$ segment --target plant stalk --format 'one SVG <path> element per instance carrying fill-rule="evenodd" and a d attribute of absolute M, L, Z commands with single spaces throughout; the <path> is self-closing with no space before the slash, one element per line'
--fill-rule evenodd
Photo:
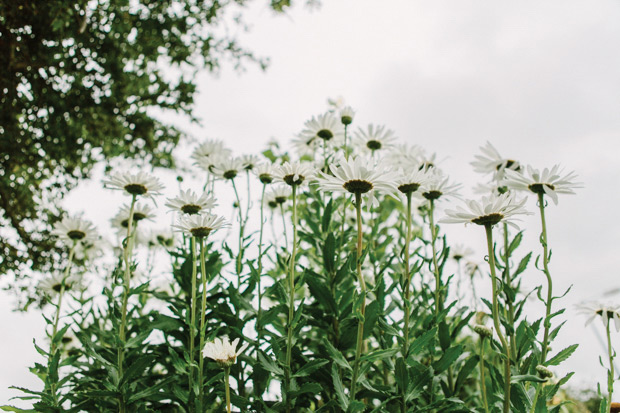
<path fill-rule="evenodd" d="M 293 322 L 294 314 L 295 284 L 294 280 L 295 274 L 295 265 L 297 241 L 297 206 L 296 195 L 297 185 L 292 185 L 292 189 L 293 209 L 292 213 L 293 227 L 293 243 L 291 253 L 289 269 L 289 311 L 287 335 L 287 350 L 286 357 L 285 380 L 285 391 L 286 409 L 287 413 L 291 413 L 291 403 L 289 395 L 291 383 L 291 369 L 292 347 Z"/>

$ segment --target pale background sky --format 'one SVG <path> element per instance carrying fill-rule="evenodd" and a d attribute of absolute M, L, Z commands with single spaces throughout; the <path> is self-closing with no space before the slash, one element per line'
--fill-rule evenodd
<path fill-rule="evenodd" d="M 572 385 L 591 385 L 605 380 L 605 372 L 598 364 L 598 356 L 604 354 L 592 327 L 584 328 L 584 317 L 575 314 L 573 304 L 594 299 L 620 300 L 618 295 L 602 295 L 620 287 L 618 218 L 620 170 L 620 1 L 528 1 L 512 2 L 448 1 L 416 2 L 411 1 L 327 0 L 317 12 L 298 7 L 279 17 L 260 1 L 255 1 L 244 15 L 252 30 L 240 38 L 248 48 L 271 59 L 271 67 L 264 73 L 251 66 L 242 76 L 226 68 L 218 78 L 205 74 L 200 75 L 196 112 L 203 120 L 203 127 L 182 125 L 198 139 L 221 138 L 238 154 L 258 152 L 272 136 L 285 143 L 302 128 L 305 120 L 325 110 L 327 97 L 341 96 L 358 111 L 354 127 L 372 122 L 388 125 L 402 140 L 438 153 L 442 168 L 469 189 L 480 180 L 468 164 L 487 139 L 504 155 L 540 168 L 558 163 L 577 172 L 585 187 L 574 196 L 561 196 L 559 205 L 548 208 L 549 241 L 553 250 L 551 269 L 558 294 L 572 284 L 573 291 L 553 308 L 567 307 L 567 321 L 554 350 L 579 342 L 581 347 L 558 371 L 576 371 Z M 37 359 L 31 337 L 41 337 L 43 324 L 39 313 L 11 314 L 12 298 L 3 293 L 0 303 L 0 322 L 7 333 L 0 343 L 0 404 L 19 393 L 6 389 L 9 385 L 36 386 L 27 368 Z M 99 180 L 82 186 L 70 199 L 74 209 L 86 209 L 86 216 L 104 227 L 123 199 L 99 191 Z M 484 234 L 480 228 L 443 225 L 450 239 L 472 245 L 484 258 Z M 523 251 L 538 250 L 539 221 L 536 215 L 523 221 L 527 231 Z M 528 286 L 542 283 L 544 276 L 531 267 L 525 275 Z M 486 283 L 481 282 L 481 290 L 487 292 Z M 527 204 L 534 211 L 534 198 Z"/>

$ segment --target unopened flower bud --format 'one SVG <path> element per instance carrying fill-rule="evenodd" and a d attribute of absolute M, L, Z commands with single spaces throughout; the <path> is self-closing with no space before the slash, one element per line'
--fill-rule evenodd
<path fill-rule="evenodd" d="M 491 338 L 493 335 L 492 329 L 487 327 L 483 325 L 474 325 L 473 330 L 482 338 Z"/>
<path fill-rule="evenodd" d="M 553 373 L 546 367 L 542 365 L 538 365 L 537 367 L 536 365 L 536 370 L 541 378 L 547 379 L 553 377 Z"/>

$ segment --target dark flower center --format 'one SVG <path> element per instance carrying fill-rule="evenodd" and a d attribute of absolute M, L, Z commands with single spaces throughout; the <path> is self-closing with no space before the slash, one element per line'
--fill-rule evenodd
<path fill-rule="evenodd" d="M 260 182 L 264 184 L 268 184 L 272 183 L 273 179 L 273 177 L 269 174 L 260 174 L 259 177 Z"/>
<path fill-rule="evenodd" d="M 432 191 L 424 192 L 422 195 L 428 200 L 435 200 L 441 197 L 444 194 L 440 191 L 436 190 L 430 190 Z"/>
<path fill-rule="evenodd" d="M 72 337 L 64 336 L 63 336 L 61 340 L 62 343 L 65 344 L 71 343 L 73 341 Z"/>
<path fill-rule="evenodd" d="M 287 198 L 288 197 L 281 196 L 277 196 L 279 197 L 275 197 L 275 203 L 278 204 L 282 204 L 286 202 Z"/>
<path fill-rule="evenodd" d="M 430 162 L 423 162 L 418 169 L 419 170 L 429 170 L 429 169 L 434 167 L 435 166 L 434 163 Z"/>
<path fill-rule="evenodd" d="M 612 319 L 614 316 L 614 311 L 606 311 L 606 314 L 608 319 Z M 596 314 L 600 316 L 603 316 L 603 310 L 601 309 L 596 311 Z"/>
<path fill-rule="evenodd" d="M 410 184 L 405 184 L 398 186 L 398 190 L 401 192 L 405 194 L 410 194 L 414 192 L 419 189 L 420 185 L 416 183 L 408 183 Z"/>
<path fill-rule="evenodd" d="M 146 214 L 138 212 L 134 212 L 133 216 L 133 220 L 136 222 L 140 221 L 146 218 L 147 217 Z"/>
<path fill-rule="evenodd" d="M 342 124 L 347 125 L 351 124 L 353 119 L 352 118 L 351 116 L 345 116 L 347 115 L 343 116 L 342 115 L 341 120 Z"/>
<path fill-rule="evenodd" d="M 148 189 L 144 185 L 140 184 L 129 184 L 124 187 L 124 188 L 127 192 L 133 195 L 142 195 L 146 193 L 147 193 Z"/>
<path fill-rule="evenodd" d="M 207 237 L 210 233 L 212 229 L 207 227 L 197 227 L 199 228 L 194 228 L 190 229 L 191 234 L 197 238 L 202 238 Z"/>
<path fill-rule="evenodd" d="M 194 204 L 186 204 L 181 207 L 181 211 L 187 214 L 194 215 L 194 214 L 198 214 L 201 210 L 201 206 Z"/>
<path fill-rule="evenodd" d="M 56 292 L 60 292 L 62 287 L 62 283 L 57 283 L 52 286 L 52 290 L 54 290 Z"/>
<path fill-rule="evenodd" d="M 333 138 L 334 134 L 330 130 L 326 129 L 322 129 L 317 132 L 317 136 L 325 140 L 329 140 Z"/>
<path fill-rule="evenodd" d="M 355 194 L 361 194 L 366 193 L 372 189 L 373 189 L 373 184 L 367 181 L 363 180 L 351 180 L 344 183 L 343 187 L 348 191 Z"/>
<path fill-rule="evenodd" d="M 372 151 L 378 150 L 382 148 L 382 144 L 380 141 L 376 140 L 369 140 L 366 145 L 368 149 L 369 149 Z"/>
<path fill-rule="evenodd" d="M 494 225 L 501 221 L 504 217 L 502 214 L 498 213 L 493 213 L 491 214 L 475 218 L 471 220 L 471 222 L 480 225 Z"/>
<path fill-rule="evenodd" d="M 223 177 L 226 179 L 232 179 L 236 177 L 238 172 L 236 171 L 238 170 L 228 170 L 223 173 Z"/>
<path fill-rule="evenodd" d="M 506 160 L 505 162 L 501 163 L 496 166 L 496 170 L 499 170 L 503 168 L 506 169 L 510 169 L 515 171 L 519 171 L 522 169 L 521 168 L 518 162 L 514 160 Z"/>
<path fill-rule="evenodd" d="M 508 188 L 507 186 L 501 186 L 497 188 L 497 190 L 499 194 L 503 194 L 507 193 L 509 189 Z"/>
<path fill-rule="evenodd" d="M 288 185 L 292 186 L 299 185 L 304 181 L 305 177 L 301 175 L 289 174 L 291 175 L 285 175 L 283 179 Z M 299 177 L 297 178 L 299 179 L 295 179 L 295 176 Z"/>
<path fill-rule="evenodd" d="M 271 208 L 276 208 L 278 205 L 279 204 L 275 201 L 268 201 L 268 206 Z"/>
<path fill-rule="evenodd" d="M 459 254 L 454 254 L 453 257 L 453 259 L 457 261 L 457 262 L 461 260 L 463 257 L 463 255 Z"/>
<path fill-rule="evenodd" d="M 67 236 L 71 239 L 77 241 L 81 240 L 82 239 L 86 236 L 86 233 L 82 231 L 78 230 L 72 230 L 68 232 L 67 231 Z"/>
<path fill-rule="evenodd" d="M 545 194 L 544 187 L 545 186 L 551 190 L 555 190 L 555 186 L 551 184 L 545 183 L 536 183 L 528 186 L 528 187 L 531 191 L 538 194 Z"/>

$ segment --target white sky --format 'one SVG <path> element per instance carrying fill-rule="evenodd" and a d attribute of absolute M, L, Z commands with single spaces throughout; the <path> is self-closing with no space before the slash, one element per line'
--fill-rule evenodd
<path fill-rule="evenodd" d="M 558 294 L 572 284 L 574 289 L 554 307 L 567 306 L 568 320 L 555 350 L 576 342 L 582 345 L 560 371 L 578 371 L 571 384 L 605 382 L 605 373 L 598 363 L 598 356 L 604 354 L 591 327 L 584 328 L 584 317 L 575 315 L 573 304 L 602 297 L 605 293 L 620 287 L 618 260 L 620 250 L 619 227 L 615 214 L 620 204 L 620 143 L 620 4 L 616 1 L 534 1 L 506 2 L 452 1 L 415 2 L 411 1 L 325 0 L 321 9 L 312 13 L 300 6 L 276 18 L 263 1 L 256 1 L 244 15 L 252 30 L 242 36 L 243 44 L 258 54 L 271 57 L 271 67 L 264 73 L 252 67 L 241 76 L 226 68 L 218 79 L 206 74 L 200 75 L 196 112 L 203 120 L 203 126 L 187 128 L 196 138 L 221 138 L 237 153 L 257 153 L 272 136 L 285 143 L 302 128 L 304 120 L 325 110 L 327 97 L 341 96 L 358 111 L 354 126 L 383 122 L 404 141 L 417 144 L 438 155 L 442 168 L 469 188 L 481 179 L 472 172 L 469 163 L 487 139 L 503 154 L 539 168 L 559 163 L 578 174 L 585 187 L 575 196 L 562 196 L 559 205 L 548 208 L 549 241 L 553 250 L 551 269 Z M 43 326 L 40 314 L 12 314 L 10 298 L 5 293 L 0 303 L 0 320 L 8 333 L 0 343 L 0 403 L 19 393 L 7 389 L 8 385 L 31 386 L 35 383 L 27 369 L 36 359 L 31 337 L 40 337 Z M 450 239 L 472 245 L 484 256 L 484 235 L 480 228 L 443 225 Z M 525 220 L 526 241 L 521 253 L 538 249 L 539 223 L 535 215 Z M 114 206 L 102 201 L 86 215 L 105 226 L 121 199 Z M 531 267 L 525 275 L 528 286 L 542 283 L 544 276 Z M 108 200 L 88 185 L 80 189 L 90 200 Z M 617 294 L 605 298 L 618 301 Z M 528 205 L 535 210 L 533 198 Z"/>

